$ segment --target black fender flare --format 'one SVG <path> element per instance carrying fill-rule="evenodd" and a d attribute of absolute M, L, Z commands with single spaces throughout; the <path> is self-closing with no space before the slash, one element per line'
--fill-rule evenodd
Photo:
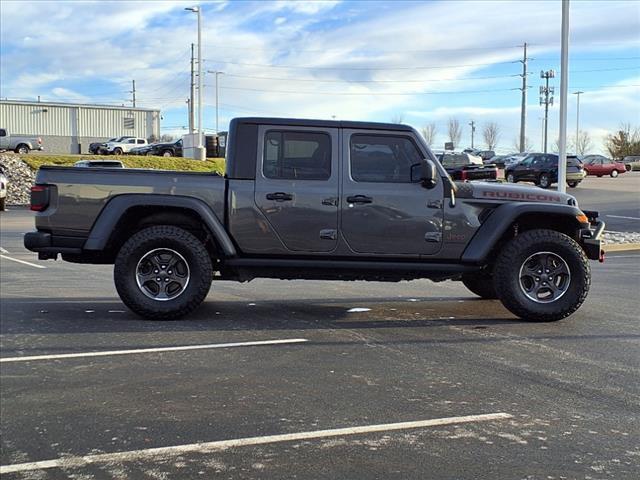
<path fill-rule="evenodd" d="M 101 251 L 105 248 L 118 222 L 131 207 L 148 206 L 173 207 L 184 208 L 198 214 L 215 238 L 226 257 L 236 257 L 236 249 L 220 220 L 206 203 L 196 198 L 182 196 L 155 194 L 121 194 L 113 197 L 103 208 L 97 218 L 84 245 L 83 250 Z"/>
<path fill-rule="evenodd" d="M 582 214 L 581 210 L 575 206 L 559 204 L 548 204 L 529 202 L 513 202 L 503 204 L 497 207 L 479 228 L 465 249 L 461 257 L 462 262 L 478 264 L 485 261 L 496 244 L 511 225 L 522 215 L 532 213 L 545 215 L 549 214 L 566 216 L 568 222 L 572 222 L 576 225 L 576 229 L 583 227 L 575 217 Z"/>

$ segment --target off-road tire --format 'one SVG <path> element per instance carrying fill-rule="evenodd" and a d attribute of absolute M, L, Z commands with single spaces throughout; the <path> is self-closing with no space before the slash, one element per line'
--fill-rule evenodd
<path fill-rule="evenodd" d="M 466 273 L 462 275 L 462 283 L 473 293 L 484 299 L 498 299 L 494 285 L 493 277 L 488 272 L 482 272 Z"/>
<path fill-rule="evenodd" d="M 524 232 L 510 240 L 502 249 L 496 261 L 494 269 L 494 278 L 495 288 L 499 298 L 505 307 L 517 316 L 527 321 L 546 322 L 557 321 L 574 313 L 583 303 L 588 293 L 591 281 L 590 265 L 581 247 L 573 239 L 562 233 L 553 230 L 539 229 Z M 520 269 L 526 259 L 538 252 L 551 252 L 561 257 L 567 265 L 571 276 L 569 285 L 565 293 L 557 300 L 547 303 L 537 303 L 526 296 L 520 286 Z"/>
<path fill-rule="evenodd" d="M 164 225 L 146 228 L 138 232 L 125 242 L 116 257 L 114 269 L 114 279 L 116 288 L 123 303 L 135 313 L 147 319 L 154 320 L 170 320 L 182 317 L 190 313 L 200 305 L 210 290 L 213 277 L 213 271 L 211 259 L 208 252 L 203 243 L 190 233 L 178 227 Z M 182 293 L 172 300 L 160 301 L 147 297 L 138 286 L 136 279 L 136 270 L 138 263 L 143 256 L 152 250 L 159 248 L 168 248 L 174 250 L 183 256 L 191 272 L 189 282 Z"/>
<path fill-rule="evenodd" d="M 20 144 L 16 146 L 15 153 L 20 154 L 28 154 L 30 150 L 29 146 L 25 144 Z"/>
<path fill-rule="evenodd" d="M 538 186 L 539 186 L 544 189 L 548 189 L 551 185 L 552 184 L 551 179 L 549 175 L 545 173 L 544 173 L 540 175 L 538 182 Z"/>
<path fill-rule="evenodd" d="M 618 177 L 619 173 L 617 170 L 613 170 L 610 172 L 610 176 L 613 178 L 614 178 Z"/>

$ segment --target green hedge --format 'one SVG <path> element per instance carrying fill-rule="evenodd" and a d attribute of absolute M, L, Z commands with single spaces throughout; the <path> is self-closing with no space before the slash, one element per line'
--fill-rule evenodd
<path fill-rule="evenodd" d="M 216 172 L 223 174 L 225 169 L 225 160 L 222 158 L 209 158 L 204 161 L 174 157 L 144 156 L 117 156 L 111 155 L 107 156 L 93 155 L 89 156 L 73 155 L 58 155 L 28 154 L 19 156 L 32 170 L 37 171 L 42 165 L 69 166 L 73 166 L 78 160 L 99 160 L 103 159 L 114 160 L 120 160 L 127 168 L 159 169 L 164 170 L 187 171 Z"/>

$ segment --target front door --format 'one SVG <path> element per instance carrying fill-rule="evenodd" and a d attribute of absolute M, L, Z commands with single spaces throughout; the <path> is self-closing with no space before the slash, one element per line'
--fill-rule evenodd
<path fill-rule="evenodd" d="M 337 245 L 338 214 L 339 138 L 337 129 L 324 128 L 273 126 L 260 126 L 258 148 L 262 154 L 257 165 L 255 188 L 255 202 L 277 234 L 284 247 L 291 251 L 303 253 L 332 251 Z"/>
<path fill-rule="evenodd" d="M 364 133 L 354 130 L 343 130 L 343 169 L 341 203 L 341 233 L 349 246 L 356 254 L 385 254 L 412 257 L 435 254 L 440 250 L 442 243 L 444 186 L 442 179 L 438 179 L 437 185 L 431 189 L 424 188 L 420 183 L 412 182 L 411 167 L 423 161 L 427 153 L 421 151 L 415 138 L 409 133 L 370 132 Z"/>

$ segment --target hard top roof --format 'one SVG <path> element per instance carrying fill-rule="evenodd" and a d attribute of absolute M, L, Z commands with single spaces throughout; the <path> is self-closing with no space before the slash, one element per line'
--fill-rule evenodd
<path fill-rule="evenodd" d="M 239 117 L 232 120 L 234 122 L 244 124 L 258 124 L 310 127 L 337 128 L 366 129 L 401 131 L 413 131 L 412 127 L 402 124 L 353 121 L 331 120 L 302 119 L 282 118 L 258 117 Z"/>

